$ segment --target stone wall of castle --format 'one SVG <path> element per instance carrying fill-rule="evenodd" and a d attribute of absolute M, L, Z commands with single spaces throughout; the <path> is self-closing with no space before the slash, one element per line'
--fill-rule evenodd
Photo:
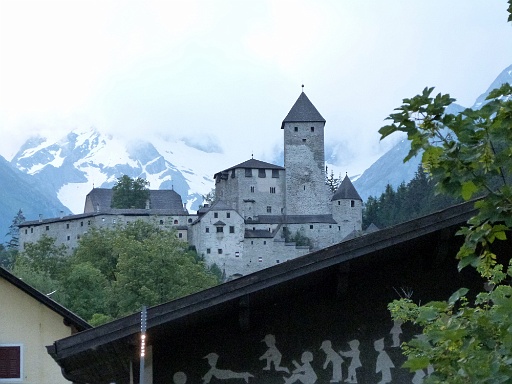
<path fill-rule="evenodd" d="M 328 204 L 328 191 L 325 185 L 324 130 L 324 123 L 314 123 L 310 122 L 300 123 L 284 123 L 284 157 L 286 173 L 286 193 L 285 202 L 287 215 L 306 215 L 329 214 L 330 210 Z"/>

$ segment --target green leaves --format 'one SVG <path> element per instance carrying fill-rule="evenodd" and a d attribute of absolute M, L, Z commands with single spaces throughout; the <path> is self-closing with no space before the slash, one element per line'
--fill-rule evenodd
<path fill-rule="evenodd" d="M 149 182 L 141 178 L 133 179 L 126 175 L 121 176 L 112 189 L 113 193 L 111 205 L 112 208 L 125 209 L 133 208 L 144 209 L 149 201 L 150 193 L 147 187 L 149 186 Z"/>
<path fill-rule="evenodd" d="M 432 302 L 420 307 L 409 300 L 402 300 L 389 304 L 393 318 L 417 324 L 423 328 L 423 335 L 405 344 L 403 351 L 409 357 L 406 364 L 411 370 L 424 369 L 431 364 L 435 370 L 434 374 L 429 378 L 430 382 L 469 383 L 496 383 L 509 382 L 512 375 L 512 286 L 512 265 L 510 252 L 498 254 L 495 242 L 505 241 L 512 226 L 512 86 L 506 84 L 490 93 L 487 103 L 478 110 L 467 109 L 457 116 L 444 113 L 447 107 L 453 100 L 447 95 L 431 96 L 433 88 L 425 88 L 421 94 L 409 99 L 404 99 L 404 104 L 388 117 L 393 123 L 380 129 L 381 139 L 398 130 L 407 133 L 411 148 L 406 160 L 423 150 L 422 164 L 436 182 L 439 191 L 467 200 L 479 198 L 475 203 L 476 213 L 457 233 L 465 239 L 456 256 L 459 260 L 459 269 L 471 266 L 480 274 L 489 292 L 480 292 L 472 304 L 467 297 L 472 297 L 467 288 L 462 288 L 453 293 L 447 302 Z M 506 272 L 500 260 L 507 262 Z M 508 11 L 512 13 L 512 1 Z"/>

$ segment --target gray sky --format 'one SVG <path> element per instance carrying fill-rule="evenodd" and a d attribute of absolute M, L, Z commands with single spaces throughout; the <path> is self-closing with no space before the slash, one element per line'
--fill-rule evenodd
<path fill-rule="evenodd" d="M 417 94 L 426 86 L 435 86 L 438 91 L 451 94 L 461 105 L 470 106 L 502 70 L 512 63 L 512 25 L 506 22 L 507 0 L 366 0 L 172 1 L 46 1 L 0 1 L 0 154 L 9 159 L 29 136 L 37 133 L 59 136 L 75 128 L 93 126 L 103 131 L 135 138 L 155 133 L 208 143 L 217 143 L 230 158 L 219 169 L 247 160 L 253 152 L 256 158 L 271 161 L 276 150 L 282 146 L 281 122 L 299 95 L 303 83 L 307 95 L 326 120 L 326 141 L 337 146 L 337 166 L 351 174 L 359 174 L 391 146 L 392 140 L 380 143 L 377 131 L 384 123 L 384 118 L 407 97 Z"/>

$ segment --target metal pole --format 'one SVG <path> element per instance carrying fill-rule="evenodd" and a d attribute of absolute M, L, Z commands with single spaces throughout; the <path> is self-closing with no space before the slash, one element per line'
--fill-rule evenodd
<path fill-rule="evenodd" d="M 144 372 L 145 360 L 146 337 L 146 328 L 147 312 L 147 307 L 143 305 L 141 313 L 141 329 L 140 352 L 140 367 L 139 384 L 144 384 L 145 382 Z"/>

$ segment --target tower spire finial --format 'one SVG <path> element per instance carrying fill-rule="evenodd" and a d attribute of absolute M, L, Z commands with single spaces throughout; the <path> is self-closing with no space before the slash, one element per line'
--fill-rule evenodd
<path fill-rule="evenodd" d="M 302 92 L 304 92 L 304 84 L 302 84 Z"/>

